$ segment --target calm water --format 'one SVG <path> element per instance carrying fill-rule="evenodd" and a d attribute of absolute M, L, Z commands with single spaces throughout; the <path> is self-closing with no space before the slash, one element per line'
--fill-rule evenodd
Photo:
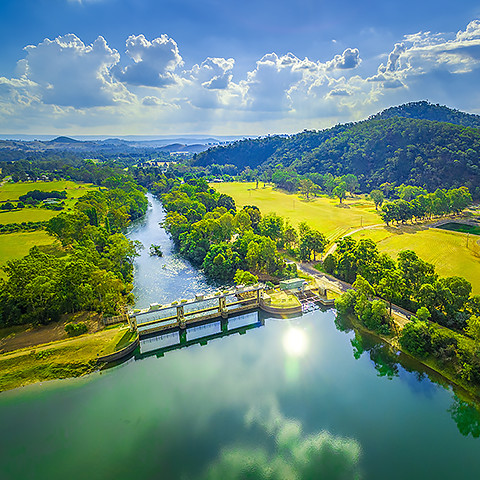
<path fill-rule="evenodd" d="M 259 322 L 265 325 L 214 339 L 205 344 L 170 351 L 161 356 L 147 355 L 111 370 L 82 379 L 51 382 L 0 394 L 0 479 L 8 479 L 278 479 L 480 479 L 480 438 L 480 423 L 474 409 L 456 398 L 452 391 L 433 382 L 424 374 L 398 364 L 399 357 L 388 353 L 385 348 L 342 326 L 333 311 L 316 311 L 295 319 L 283 320 L 249 315 L 228 323 L 232 326 Z M 162 215 L 160 204 L 154 201 L 146 219 L 132 230 L 132 238 L 140 239 L 148 247 L 152 242 L 161 244 L 165 255 L 162 259 L 148 257 L 147 251 L 138 260 L 136 283 L 139 306 L 190 296 L 206 287 L 203 276 L 172 254 L 168 238 L 156 227 Z M 200 329 L 189 333 L 191 341 L 202 334 Z M 217 332 L 213 325 L 205 334 Z M 153 351 L 144 343 L 144 352 Z M 162 339 L 164 346 L 173 339 Z"/>

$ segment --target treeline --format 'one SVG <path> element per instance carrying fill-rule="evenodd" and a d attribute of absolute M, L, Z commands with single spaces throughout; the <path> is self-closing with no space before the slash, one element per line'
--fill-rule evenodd
<path fill-rule="evenodd" d="M 48 223 L 45 221 L 33 222 L 29 221 L 31 222 L 27 222 L 4 224 L 0 224 L 0 234 L 13 233 L 23 231 L 34 231 L 44 229 Z"/>
<path fill-rule="evenodd" d="M 387 225 L 394 221 L 404 223 L 409 220 L 418 219 L 423 219 L 455 213 L 459 213 L 472 203 L 472 197 L 467 187 L 463 187 L 448 190 L 442 189 L 438 189 L 432 193 L 428 193 L 423 189 L 417 187 L 412 200 L 408 201 L 402 198 L 396 200 L 383 205 L 380 215 Z M 379 194 L 370 195 L 376 204 L 375 195 Z"/>
<path fill-rule="evenodd" d="M 362 239 L 357 242 L 350 237 L 346 237 L 337 243 L 337 250 L 323 261 L 325 270 L 350 283 L 356 282 L 359 276 L 369 283 L 374 293 L 388 301 L 415 312 L 423 306 L 428 310 L 432 320 L 447 327 L 463 330 L 470 315 L 480 315 L 480 295 L 471 296 L 472 288 L 471 284 L 463 278 L 457 276 L 442 278 L 436 273 L 434 265 L 426 262 L 419 258 L 415 252 L 408 250 L 400 252 L 396 262 L 386 254 L 380 254 L 375 243 L 369 239 Z"/>
<path fill-rule="evenodd" d="M 382 112 L 371 117 L 371 119 L 385 119 L 389 118 L 402 117 L 452 123 L 458 125 L 474 128 L 480 128 L 480 115 L 470 114 L 453 109 L 437 104 L 432 104 L 426 101 L 419 101 L 417 102 L 411 102 L 398 106 L 388 108 Z"/>
<path fill-rule="evenodd" d="M 48 191 L 32 190 L 21 196 L 19 198 L 20 201 L 27 204 L 35 204 L 49 198 L 62 199 L 66 199 L 68 194 L 64 191 Z"/>
<path fill-rule="evenodd" d="M 299 232 L 282 217 L 275 214 L 262 216 L 257 206 L 246 206 L 237 211 L 234 200 L 228 195 L 220 194 L 210 187 L 204 179 L 190 179 L 184 184 L 164 178 L 165 183 L 157 184 L 157 188 L 163 192 L 161 196 L 163 205 L 167 213 L 164 224 L 180 253 L 195 265 L 203 267 L 207 276 L 218 281 L 232 281 L 238 270 L 247 270 L 268 280 L 292 277 L 296 275 L 296 267 L 294 263 L 287 264 L 278 252 L 283 249 L 306 260 L 313 258 L 324 250 L 326 240 L 324 236 L 304 223 L 300 227 Z"/>
<path fill-rule="evenodd" d="M 118 313 L 124 306 L 132 302 L 133 261 L 139 247 L 137 243 L 128 240 L 121 232 L 131 220 L 146 212 L 147 204 L 142 188 L 135 184 L 131 177 L 124 175 L 107 179 L 104 183 L 116 188 L 89 193 L 80 199 L 71 213 L 62 213 L 47 222 L 46 230 L 62 244 L 56 255 L 43 253 L 36 247 L 32 248 L 29 254 L 22 259 L 9 261 L 3 269 L 8 277 L 0 283 L 0 326 L 32 322 L 43 323 L 58 319 L 61 314 L 84 310 L 94 310 L 110 314 Z"/>

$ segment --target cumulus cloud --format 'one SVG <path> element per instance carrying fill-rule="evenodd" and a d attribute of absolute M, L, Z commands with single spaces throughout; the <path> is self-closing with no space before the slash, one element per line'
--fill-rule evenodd
<path fill-rule="evenodd" d="M 357 48 L 348 48 L 340 55 L 336 55 L 333 60 L 327 63 L 329 69 L 352 69 L 357 67 L 361 62 L 359 51 Z"/>
<path fill-rule="evenodd" d="M 290 132 L 307 128 L 321 128 L 343 121 L 358 120 L 393 104 L 424 98 L 471 111 L 475 99 L 480 100 L 476 87 L 480 78 L 480 20 L 469 22 L 466 28 L 455 33 L 421 32 L 406 35 L 385 52 L 385 61 L 370 67 L 376 59 L 367 59 L 362 70 L 356 69 L 362 62 L 358 48 L 349 48 L 329 59 L 323 61 L 272 52 L 262 56 L 244 76 L 239 76 L 234 58 L 208 57 L 186 69 L 177 42 L 165 34 L 149 41 L 144 35 L 133 35 L 127 38 L 125 52 L 119 53 L 100 36 L 89 46 L 73 34 L 27 46 L 25 59 L 19 61 L 16 78 L 0 78 L 0 124 L 3 128 L 43 116 L 42 127 L 52 119 L 64 119 L 74 125 L 102 124 L 102 117 L 109 126 L 123 123 L 127 129 L 134 123 L 161 128 L 197 131 L 207 125 L 213 130 L 229 133 L 267 133 L 272 130 Z"/>
<path fill-rule="evenodd" d="M 184 73 L 192 80 L 198 83 L 203 87 L 209 89 L 218 89 L 223 90 L 228 88 L 233 76 L 232 72 L 234 67 L 235 61 L 233 58 L 211 58 L 209 57 L 199 65 L 197 64 L 189 71 Z"/>
<path fill-rule="evenodd" d="M 18 70 L 22 79 L 33 82 L 44 103 L 82 108 L 111 105 L 121 101 L 128 102 L 133 98 L 124 87 L 113 79 L 110 73 L 110 69 L 119 62 L 120 56 L 116 50 L 109 47 L 104 38 L 100 36 L 90 45 L 86 45 L 75 34 L 62 35 L 53 40 L 46 39 L 37 45 L 30 45 L 25 48 L 27 54 L 26 58 L 18 62 Z"/>
<path fill-rule="evenodd" d="M 184 64 L 176 42 L 165 34 L 151 41 L 147 40 L 143 34 L 136 36 L 132 35 L 128 37 L 126 44 L 126 54 L 132 59 L 134 63 L 116 72 L 117 78 L 123 82 L 131 85 L 149 87 L 165 87 L 173 84 L 177 81 L 173 71 Z"/>

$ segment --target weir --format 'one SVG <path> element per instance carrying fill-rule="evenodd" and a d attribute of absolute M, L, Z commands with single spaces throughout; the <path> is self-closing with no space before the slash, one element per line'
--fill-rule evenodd
<path fill-rule="evenodd" d="M 222 318 L 183 329 L 176 329 L 163 332 L 152 333 L 143 337 L 140 341 L 140 348 L 136 351 L 135 358 L 139 359 L 154 355 L 161 358 L 165 353 L 176 350 L 196 344 L 205 345 L 210 341 L 217 338 L 221 338 L 235 334 L 245 334 L 247 331 L 264 325 L 264 320 L 259 311 L 255 311 L 250 313 L 232 316 L 227 319 Z"/>
<path fill-rule="evenodd" d="M 190 325 L 201 324 L 219 318 L 227 319 L 229 315 L 238 314 L 259 308 L 263 291 L 263 286 L 255 286 L 253 287 L 238 287 L 208 295 L 196 295 L 195 299 L 176 301 L 166 305 L 152 304 L 147 309 L 130 311 L 128 315 L 128 321 L 132 329 L 137 330 L 140 338 L 159 332 L 178 328 L 183 329 Z"/>

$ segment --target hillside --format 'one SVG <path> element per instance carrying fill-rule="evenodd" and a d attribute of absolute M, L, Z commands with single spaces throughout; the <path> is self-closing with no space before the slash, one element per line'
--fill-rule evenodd
<path fill-rule="evenodd" d="M 330 173 L 337 175 L 352 173 L 358 176 L 361 187 L 365 192 L 385 182 L 399 184 L 403 183 L 424 186 L 431 190 L 441 187 L 449 188 L 466 185 L 474 191 L 480 183 L 480 130 L 445 122 L 402 117 L 382 118 L 376 117 L 361 122 L 335 126 L 331 129 L 320 131 L 307 131 L 286 137 L 275 136 L 237 142 L 224 147 L 215 147 L 193 157 L 194 165 L 233 164 L 240 168 L 247 167 L 264 169 L 281 164 L 285 167 L 292 166 L 301 174 L 309 172 Z"/>
<path fill-rule="evenodd" d="M 419 119 L 451 123 L 467 127 L 476 128 L 480 128 L 480 115 L 470 114 L 462 112 L 461 111 L 437 104 L 432 104 L 426 101 L 421 101 L 417 102 L 412 102 L 398 106 L 391 107 L 369 118 L 378 120 L 399 117 Z"/>

